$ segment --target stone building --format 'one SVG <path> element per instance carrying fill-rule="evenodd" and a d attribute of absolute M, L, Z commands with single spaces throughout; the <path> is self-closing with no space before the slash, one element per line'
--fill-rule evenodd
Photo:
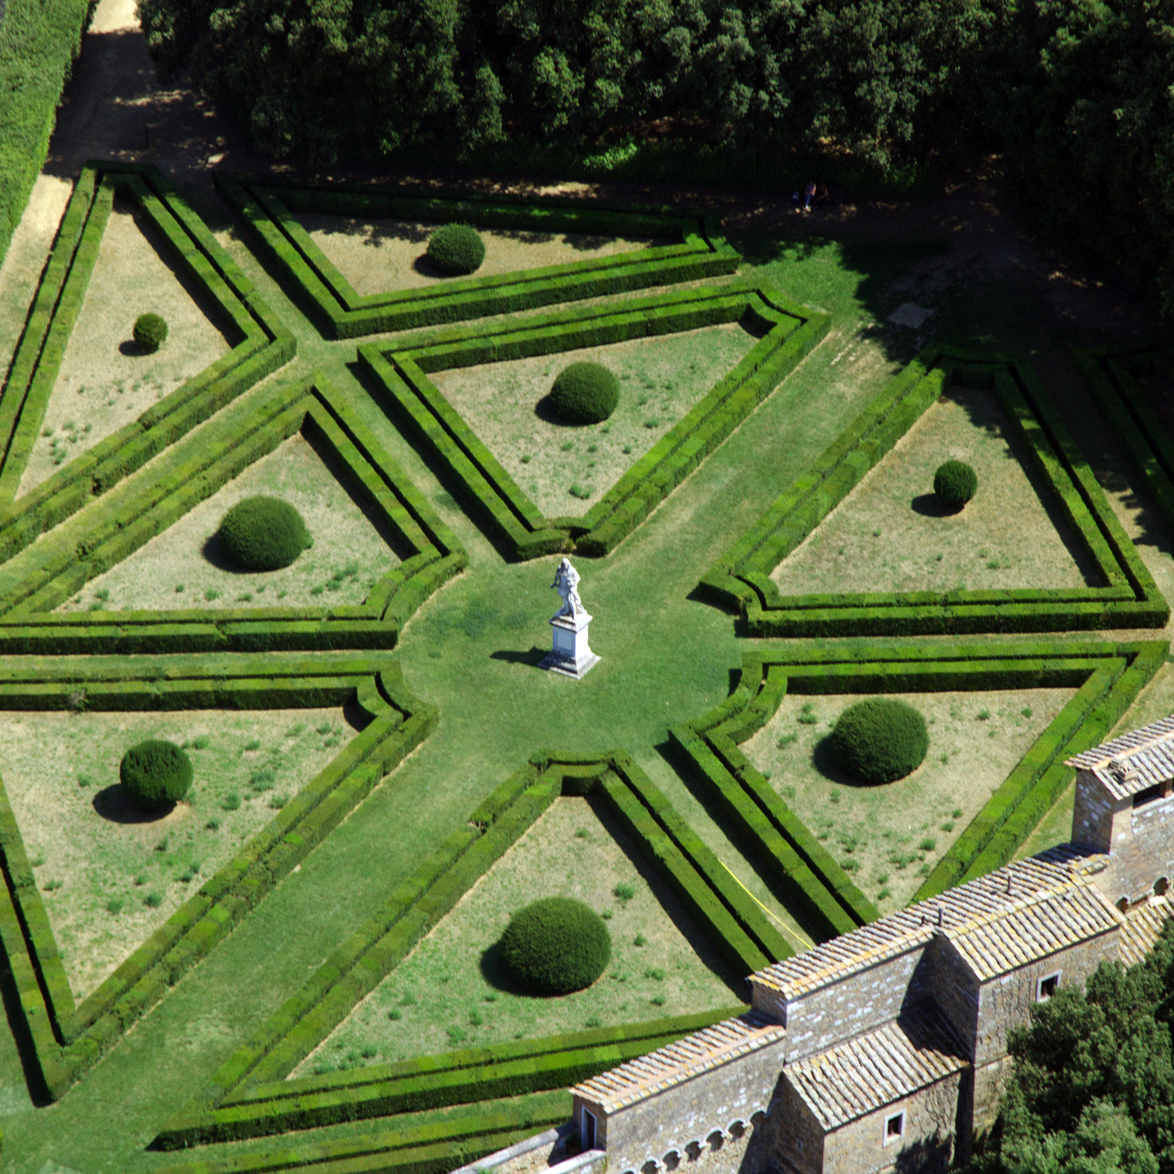
<path fill-rule="evenodd" d="M 1017 862 L 751 975 L 751 1011 L 582 1083 L 572 1090 L 574 1121 L 584 1150 L 607 1159 L 608 1174 L 657 1174 L 685 1165 L 707 1173 L 870 1174 L 883 1171 L 944 1169 L 994 1117 L 1008 1067 L 1007 1032 L 1030 1021 L 1031 1008 L 1063 985 L 1082 984 L 1104 959 L 1135 963 L 1150 949 L 1171 909 L 1166 894 L 1174 858 L 1174 716 L 1070 759 L 1077 772 L 1072 844 Z"/>

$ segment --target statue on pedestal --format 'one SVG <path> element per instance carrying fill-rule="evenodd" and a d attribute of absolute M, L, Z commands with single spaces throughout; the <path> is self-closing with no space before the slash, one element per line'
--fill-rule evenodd
<path fill-rule="evenodd" d="M 563 558 L 557 567 L 551 587 L 557 590 L 562 601 L 562 607 L 551 620 L 553 645 L 551 653 L 541 662 L 541 667 L 579 680 L 599 662 L 599 657 L 592 652 L 588 644 L 588 626 L 592 618 L 585 610 L 577 590 L 580 576 L 567 558 Z"/>

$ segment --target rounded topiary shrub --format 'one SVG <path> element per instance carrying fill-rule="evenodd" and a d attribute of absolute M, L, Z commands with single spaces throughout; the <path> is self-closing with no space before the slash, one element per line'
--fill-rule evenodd
<path fill-rule="evenodd" d="M 872 784 L 887 783 L 905 777 L 921 764 L 928 750 L 928 735 L 925 720 L 920 712 L 905 702 L 889 698 L 871 698 L 852 705 L 841 714 L 829 736 L 830 749 L 836 762 L 843 771 L 861 782 Z"/>
<path fill-rule="evenodd" d="M 577 362 L 571 364 L 558 375 L 551 389 L 551 404 L 558 417 L 565 422 L 575 424 L 597 423 L 607 419 L 614 411 L 619 401 L 619 384 L 614 374 L 601 364 L 590 362 Z"/>
<path fill-rule="evenodd" d="M 168 336 L 168 327 L 166 321 L 156 313 L 144 313 L 137 318 L 133 327 L 133 336 L 135 343 L 143 353 L 154 353 L 162 346 Z"/>
<path fill-rule="evenodd" d="M 123 792 L 134 805 L 145 810 L 154 811 L 168 808 L 186 795 L 193 779 L 193 767 L 188 755 L 177 744 L 162 740 L 148 740 L 136 745 L 126 752 L 120 766 L 120 779 Z"/>
<path fill-rule="evenodd" d="M 977 488 L 977 476 L 972 466 L 957 460 L 948 460 L 937 469 L 934 476 L 934 493 L 944 506 L 951 510 L 960 510 L 974 495 Z"/>
<path fill-rule="evenodd" d="M 483 262 L 485 255 L 485 243 L 475 229 L 468 225 L 455 223 L 441 226 L 431 234 L 427 248 L 427 256 L 437 269 L 448 275 L 466 275 L 475 272 Z"/>
<path fill-rule="evenodd" d="M 287 502 L 270 496 L 255 496 L 242 500 L 227 511 L 220 524 L 218 538 L 226 555 L 239 569 L 249 571 L 269 571 L 289 566 L 311 543 L 310 535 L 299 512 Z"/>
<path fill-rule="evenodd" d="M 611 951 L 610 935 L 602 918 L 581 902 L 570 898 L 554 897 L 534 901 L 513 915 L 498 944 L 502 962 L 511 979 L 527 991 L 542 995 L 563 995 L 589 986 L 602 974 L 610 959 Z"/>

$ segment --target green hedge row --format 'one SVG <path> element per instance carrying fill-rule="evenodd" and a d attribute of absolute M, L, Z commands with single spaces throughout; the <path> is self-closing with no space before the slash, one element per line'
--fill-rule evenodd
<path fill-rule="evenodd" d="M 0 23 L 0 94 L 5 95 L 0 107 L 0 264 L 5 258 L 12 234 L 19 223 L 46 158 L 61 95 L 98 0 L 7 0 L 4 16 Z"/>
<path fill-rule="evenodd" d="M 98 502 L 82 517 L 41 540 L 37 571 L 0 580 L 0 635 L 0 651 L 32 654 L 297 650 L 354 646 L 393 647 L 403 623 L 431 593 L 466 564 L 466 557 L 456 539 L 358 417 L 320 375 L 276 388 L 245 415 L 230 412 L 164 455 L 134 494 L 111 506 Z M 375 585 L 362 607 L 197 609 L 160 612 L 97 612 L 46 614 L 80 590 L 86 582 L 121 561 L 299 430 L 310 438 L 342 467 L 356 492 L 410 554 Z"/>
<path fill-rule="evenodd" d="M 568 1087 L 741 1012 L 741 1007 L 709 1012 L 472 1049 L 309 1078 L 250 1086 L 246 1093 L 202 1115 L 174 1119 L 153 1141 L 153 1148 L 178 1149 L 468 1103 Z"/>
<path fill-rule="evenodd" d="M 312 317 L 328 338 L 349 338 L 513 312 L 652 286 L 698 280 L 735 271 L 741 258 L 718 233 L 716 219 L 585 204 L 562 200 L 426 196 L 351 187 L 334 190 L 281 188 L 237 175 L 216 173 L 219 191 L 252 229 L 264 253 L 282 275 L 298 289 Z M 483 227 L 515 228 L 548 233 L 574 232 L 667 236 L 681 243 L 494 276 L 452 279 L 423 288 L 360 297 L 301 226 L 293 211 L 447 221 L 464 220 Z"/>
<path fill-rule="evenodd" d="M 718 561 L 702 580 L 699 591 L 713 602 L 743 613 L 748 634 L 769 636 L 884 635 L 940 633 L 1052 631 L 1112 627 L 1162 627 L 1170 609 L 1036 377 L 1026 365 L 997 356 L 984 356 L 949 348 L 930 347 L 886 386 L 821 456 Z M 883 457 L 937 398 L 960 369 L 969 383 L 984 383 L 993 388 L 1105 585 L 1081 589 L 822 594 L 782 597 L 770 576 L 774 568 L 805 539 Z"/>
<path fill-rule="evenodd" d="M 159 1174 L 275 1174 L 279 1171 L 310 1169 L 317 1174 L 444 1174 L 564 1121 L 570 1113 L 569 1097 L 561 1090 L 532 1093 L 523 1097 L 474 1106 L 459 1106 L 411 1116 L 392 1132 L 384 1128 L 368 1133 L 354 1133 L 324 1141 L 299 1137 L 290 1139 L 284 1146 L 219 1158 L 216 1153 L 156 1169 Z"/>
<path fill-rule="evenodd" d="M 154 167 L 104 164 L 85 168 L 77 185 L 14 356 L 0 411 L 0 502 L 0 560 L 7 560 L 133 472 L 292 358 L 297 347 L 292 334 L 274 317 L 258 291 L 159 172 Z M 80 309 L 115 191 L 133 199 L 178 264 L 232 325 L 237 339 L 231 351 L 122 428 L 73 459 L 17 502 L 13 500 L 40 429 L 76 315 Z"/>
<path fill-rule="evenodd" d="M 359 347 L 359 360 L 374 390 L 389 396 L 393 410 L 420 436 L 431 456 L 462 486 L 470 504 L 513 558 L 525 559 L 569 549 L 594 557 L 613 550 L 789 373 L 826 332 L 830 318 L 784 303 L 767 291 L 737 285 L 671 293 L 610 307 L 506 322 L 487 330 L 405 340 L 403 346 L 387 352 L 375 344 Z M 765 337 L 681 421 L 630 468 L 584 516 L 545 518 L 430 380 L 429 372 L 676 332 L 745 319 L 751 319 Z"/>
<path fill-rule="evenodd" d="M 789 894 L 795 915 L 818 937 L 828 937 L 872 919 L 877 913 L 773 788 L 736 747 L 769 722 L 787 692 L 806 694 L 930 692 L 1057 687 L 1077 688 L 1077 695 L 1052 722 L 935 868 L 915 898 L 920 900 L 1008 862 L 1072 777 L 1063 760 L 1103 740 L 1165 659 L 1169 645 L 1163 641 L 1117 644 L 1062 641 L 1019 642 L 997 645 L 879 645 L 867 641 L 798 646 L 785 653 L 745 653 L 741 678 L 730 697 L 706 716 L 670 732 L 671 739 L 693 767 L 708 797 L 757 849 L 756 864 Z"/>
<path fill-rule="evenodd" d="M 772 881 L 794 915 L 818 939 L 823 940 L 859 927 L 879 914 L 806 826 L 800 821 L 735 746 L 767 722 L 786 692 L 786 677 L 764 673 L 761 661 L 747 653 L 739 683 L 725 703 L 698 720 L 670 730 L 670 742 L 693 768 L 712 804 L 758 849 L 754 861 L 760 874 Z"/>
<path fill-rule="evenodd" d="M 1174 440 L 1138 385 L 1135 375 L 1154 369 L 1164 370 L 1174 383 L 1174 351 L 1164 339 L 1104 348 L 1082 348 L 1074 351 L 1074 359 L 1144 485 L 1167 520 L 1174 523 Z"/>
<path fill-rule="evenodd" d="M 346 940 L 300 990 L 225 1062 L 197 1103 L 170 1123 L 159 1144 L 186 1144 L 210 1130 L 274 1131 L 294 1126 L 282 1123 L 288 1113 L 357 1114 L 366 1094 L 347 1097 L 344 1090 L 369 1087 L 372 1114 L 381 1103 L 420 1106 L 445 1103 L 454 1095 L 491 1095 L 497 1080 L 517 1081 L 529 1087 L 558 1080 L 580 1065 L 599 1063 L 601 1070 L 617 1062 L 606 1047 L 695 1029 L 660 1021 L 616 1030 L 614 1035 L 554 1038 L 548 1051 L 532 1046 L 508 1044 L 361 1073 L 287 1081 L 286 1077 L 410 951 L 560 794 L 598 795 L 693 915 L 712 943 L 743 973 L 763 967 L 788 949 L 762 909 L 741 889 L 626 754 L 583 757 L 539 754 L 496 789 L 384 903 L 376 915 Z M 581 1048 L 606 1048 L 584 1058 Z"/>
<path fill-rule="evenodd" d="M 76 1009 L 14 822 L 0 810 L 0 845 L 8 885 L 0 897 L 0 925 L 47 1094 L 55 1099 L 121 1037 L 125 1030 L 194 965 L 352 810 L 435 726 L 436 713 L 407 694 L 395 664 L 380 671 L 368 661 L 323 657 L 284 664 L 276 677 L 269 662 L 242 660 L 238 655 L 213 662 L 199 658 L 206 675 L 185 679 L 183 662 L 165 668 L 143 663 L 95 662 L 99 672 L 81 680 L 66 666 L 23 666 L 4 681 L 0 702 L 6 708 L 125 710 L 232 707 L 254 708 L 338 705 L 354 698 L 367 719 L 366 727 L 238 853 Z"/>

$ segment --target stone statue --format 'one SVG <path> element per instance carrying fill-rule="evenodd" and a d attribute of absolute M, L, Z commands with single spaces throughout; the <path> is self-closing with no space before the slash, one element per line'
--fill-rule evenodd
<path fill-rule="evenodd" d="M 557 590 L 564 604 L 556 616 L 576 616 L 585 612 L 577 590 L 580 576 L 567 558 L 563 558 L 558 567 L 551 587 Z"/>
<path fill-rule="evenodd" d="M 593 617 L 586 612 L 577 590 L 580 576 L 567 558 L 563 558 L 557 567 L 551 587 L 558 591 L 563 605 L 550 621 L 552 629 L 552 651 L 541 663 L 540 667 L 579 680 L 599 662 L 600 657 L 591 651 L 588 641 L 588 627 Z"/>

